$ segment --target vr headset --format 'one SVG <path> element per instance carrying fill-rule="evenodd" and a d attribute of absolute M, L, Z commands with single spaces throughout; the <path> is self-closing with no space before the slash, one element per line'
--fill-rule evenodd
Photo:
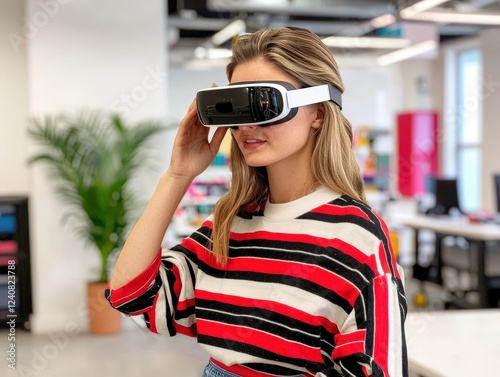
<path fill-rule="evenodd" d="M 236 127 L 242 125 L 255 125 L 263 127 L 285 122 L 293 118 L 297 113 L 298 107 L 332 100 L 342 110 L 341 93 L 335 86 L 328 84 L 298 89 L 289 83 L 281 81 L 252 81 L 221 87 L 215 87 L 197 91 L 196 102 L 198 116 L 203 126 L 217 126 Z"/>

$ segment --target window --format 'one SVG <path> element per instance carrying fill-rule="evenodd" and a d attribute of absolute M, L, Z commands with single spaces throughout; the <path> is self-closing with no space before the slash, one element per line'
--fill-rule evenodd
<path fill-rule="evenodd" d="M 479 211 L 481 204 L 480 194 L 481 192 L 481 137 L 482 133 L 481 124 L 481 110 L 480 91 L 481 69 L 480 52 L 476 49 L 459 52 L 457 57 L 458 69 L 458 81 L 457 101 L 459 113 L 457 128 L 457 176 L 460 189 L 460 201 L 465 211 Z"/>
<path fill-rule="evenodd" d="M 459 190 L 459 201 L 462 208 L 465 212 L 473 212 L 481 209 L 481 146 L 482 137 L 481 104 L 481 55 L 479 49 L 472 47 L 465 48 L 462 46 L 458 48 L 450 49 L 446 63 L 448 69 L 445 118 L 444 147 L 444 175 L 457 178 Z"/>

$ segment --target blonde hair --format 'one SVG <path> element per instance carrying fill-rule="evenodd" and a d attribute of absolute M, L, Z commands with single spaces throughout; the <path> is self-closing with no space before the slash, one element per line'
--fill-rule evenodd
<path fill-rule="evenodd" d="M 331 53 L 318 36 L 305 29 L 283 27 L 278 29 L 263 29 L 253 33 L 240 36 L 234 45 L 232 58 L 226 69 L 227 76 L 230 81 L 235 68 L 242 63 L 262 58 L 295 79 L 303 88 L 328 83 L 334 85 L 343 93 L 344 89 L 337 64 Z M 324 118 L 322 126 L 316 131 L 311 167 L 316 186 L 325 186 L 338 193 L 348 195 L 356 199 L 366 202 L 363 180 L 352 149 L 352 128 L 349 122 L 343 115 L 337 105 L 330 101 L 324 103 Z M 227 265 L 230 228 L 237 213 L 246 205 L 259 204 L 268 197 L 269 191 L 266 167 L 248 167 L 237 144 L 233 138 L 231 147 L 230 158 L 232 181 L 228 192 L 219 200 L 213 215 L 213 230 L 211 236 L 211 246 L 217 261 L 223 265 Z"/>

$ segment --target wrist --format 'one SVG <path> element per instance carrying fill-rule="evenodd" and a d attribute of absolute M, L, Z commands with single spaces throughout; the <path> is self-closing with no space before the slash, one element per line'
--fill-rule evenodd
<path fill-rule="evenodd" d="M 166 183 L 173 184 L 180 187 L 183 186 L 187 187 L 191 184 L 195 177 L 187 173 L 183 173 L 175 172 L 170 168 L 161 176 L 160 181 L 160 183 Z"/>

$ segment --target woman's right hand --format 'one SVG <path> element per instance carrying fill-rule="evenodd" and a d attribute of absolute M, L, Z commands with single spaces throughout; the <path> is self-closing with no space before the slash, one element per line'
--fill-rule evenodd
<path fill-rule="evenodd" d="M 191 104 L 186 115 L 180 123 L 173 147 L 169 172 L 172 176 L 187 178 L 191 180 L 201 173 L 208 167 L 219 150 L 221 144 L 227 129 L 226 127 L 218 127 L 210 141 L 208 140 L 209 136 L 210 128 L 202 125 L 197 115 L 195 99 Z"/>

